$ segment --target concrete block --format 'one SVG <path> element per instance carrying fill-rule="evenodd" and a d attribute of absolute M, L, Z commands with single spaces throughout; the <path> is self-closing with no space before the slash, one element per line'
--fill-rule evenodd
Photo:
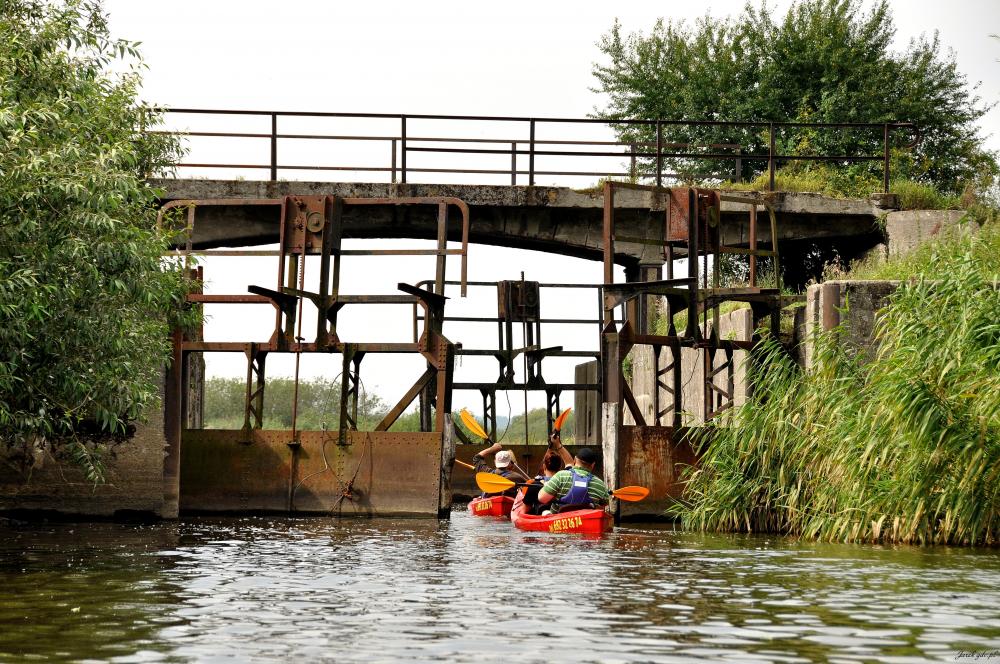
<path fill-rule="evenodd" d="M 886 217 L 886 234 L 888 238 L 888 254 L 892 256 L 906 253 L 942 233 L 951 230 L 965 231 L 959 223 L 966 214 L 964 210 L 911 210 L 907 211 L 890 212 Z"/>
<path fill-rule="evenodd" d="M 864 354 L 867 360 L 873 359 L 878 350 L 875 334 L 879 313 L 887 304 L 901 282 L 893 281 L 836 280 L 810 286 L 807 290 L 805 318 L 804 358 L 806 368 L 813 366 L 815 359 L 815 334 L 839 327 L 840 342 L 847 344 L 857 352 Z"/>
<path fill-rule="evenodd" d="M 577 390 L 574 394 L 574 414 L 575 442 L 579 445 L 599 446 L 601 442 L 601 397 L 598 392 L 587 390 Z M 599 381 L 600 371 L 600 364 L 596 361 L 591 361 L 575 366 L 574 382 L 581 383 L 595 384 Z"/>
<path fill-rule="evenodd" d="M 22 473 L 15 464 L 0 462 L 0 511 L 20 510 L 58 513 L 66 516 L 101 517 L 140 513 L 159 517 L 171 515 L 163 513 L 163 463 L 166 441 L 163 425 L 163 410 L 161 405 L 149 413 L 146 421 L 138 425 L 132 438 L 116 447 L 104 460 L 107 482 L 98 486 L 88 481 L 81 470 L 70 462 L 57 460 L 48 451 L 39 451 L 34 468 Z"/>

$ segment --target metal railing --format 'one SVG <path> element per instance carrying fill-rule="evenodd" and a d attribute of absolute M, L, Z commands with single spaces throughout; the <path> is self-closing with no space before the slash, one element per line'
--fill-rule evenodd
<path fill-rule="evenodd" d="M 538 176 L 626 177 L 635 182 L 644 179 L 661 187 L 665 179 L 688 177 L 692 174 L 665 173 L 664 165 L 677 159 L 693 162 L 733 162 L 729 173 L 706 175 L 720 179 L 743 180 L 746 162 L 766 162 L 770 189 L 774 191 L 776 166 L 781 162 L 820 161 L 847 163 L 882 161 L 884 191 L 888 191 L 892 131 L 906 131 L 912 140 L 897 147 L 912 148 L 920 139 L 918 128 L 909 122 L 867 123 L 748 122 L 575 118 L 548 118 L 454 115 L 300 112 L 174 108 L 162 110 L 170 119 L 181 115 L 268 119 L 271 129 L 266 132 L 171 130 L 162 131 L 179 137 L 249 140 L 268 140 L 269 158 L 266 162 L 243 163 L 194 161 L 171 164 L 178 167 L 266 170 L 271 181 L 276 181 L 282 171 L 341 171 L 389 173 L 391 182 L 406 183 L 412 173 L 440 173 L 474 175 L 510 175 L 510 185 L 518 185 L 520 176 L 527 176 L 527 185 L 534 186 Z M 881 133 L 881 154 L 800 155 L 777 152 L 777 133 L 795 130 L 843 130 L 857 132 Z M 287 163 L 279 160 L 279 144 L 291 141 L 361 141 L 387 144 L 384 165 Z M 332 134 L 279 131 L 279 119 L 331 118 L 398 122 L 398 131 L 390 134 Z M 738 143 L 667 142 L 664 137 L 665 131 L 678 128 L 757 131 L 767 133 L 769 145 L 767 153 L 746 153 Z M 633 127 L 654 134 L 655 141 L 564 140 L 538 138 L 539 129 L 567 125 L 603 125 L 609 128 Z M 417 121 L 444 121 L 476 132 L 488 127 L 489 123 L 511 123 L 522 126 L 521 136 L 491 137 L 414 135 L 407 130 Z M 474 155 L 510 155 L 510 168 L 487 168 L 415 166 L 409 161 L 415 155 L 429 153 L 448 154 L 457 159 Z M 629 170 L 559 170 L 537 168 L 538 160 L 551 157 L 629 160 Z M 648 167 L 640 164 L 648 159 Z"/>

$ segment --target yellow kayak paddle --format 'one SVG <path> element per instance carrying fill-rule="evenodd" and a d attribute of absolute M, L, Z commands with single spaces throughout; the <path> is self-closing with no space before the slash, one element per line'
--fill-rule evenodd
<path fill-rule="evenodd" d="M 525 484 L 519 484 L 496 474 L 484 472 L 476 473 L 476 482 L 480 489 L 487 493 L 500 493 L 516 486 L 524 486 Z M 632 502 L 636 502 L 641 500 L 648 496 L 650 489 L 639 486 L 627 486 L 611 492 L 611 495 L 621 500 Z"/>
<path fill-rule="evenodd" d="M 479 424 L 474 417 L 468 410 L 463 408 L 460 412 L 460 418 L 467 428 L 475 435 L 487 441 L 489 438 L 484 429 Z"/>

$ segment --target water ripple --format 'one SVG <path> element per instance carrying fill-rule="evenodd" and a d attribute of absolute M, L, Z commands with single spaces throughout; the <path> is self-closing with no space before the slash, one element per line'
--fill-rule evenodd
<path fill-rule="evenodd" d="M 804 543 L 774 537 L 702 536 L 651 528 L 623 528 L 601 539 L 513 531 L 508 523 L 456 513 L 450 521 L 396 520 L 353 521 L 266 518 L 196 519 L 144 527 L 109 524 L 23 526 L 0 531 L 0 660 L 39 658 L 51 661 L 182 662 L 258 662 L 286 660 L 353 662 L 628 662 L 737 661 L 772 662 L 950 661 L 961 651 L 984 652 L 1000 648 L 1000 555 L 994 550 L 857 546 Z"/>

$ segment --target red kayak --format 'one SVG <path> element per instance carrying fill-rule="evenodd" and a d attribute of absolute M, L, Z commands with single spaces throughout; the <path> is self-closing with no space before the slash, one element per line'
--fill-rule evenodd
<path fill-rule="evenodd" d="M 560 533 L 599 534 L 612 531 L 613 526 L 613 517 L 603 509 L 587 509 L 541 516 L 532 515 L 526 512 L 526 506 L 519 499 L 513 507 L 510 517 L 514 526 L 521 530 Z"/>
<path fill-rule="evenodd" d="M 481 497 L 473 499 L 468 506 L 469 511 L 475 516 L 486 516 L 509 517 L 514 503 L 514 499 L 508 496 L 499 495 L 497 496 Z"/>

